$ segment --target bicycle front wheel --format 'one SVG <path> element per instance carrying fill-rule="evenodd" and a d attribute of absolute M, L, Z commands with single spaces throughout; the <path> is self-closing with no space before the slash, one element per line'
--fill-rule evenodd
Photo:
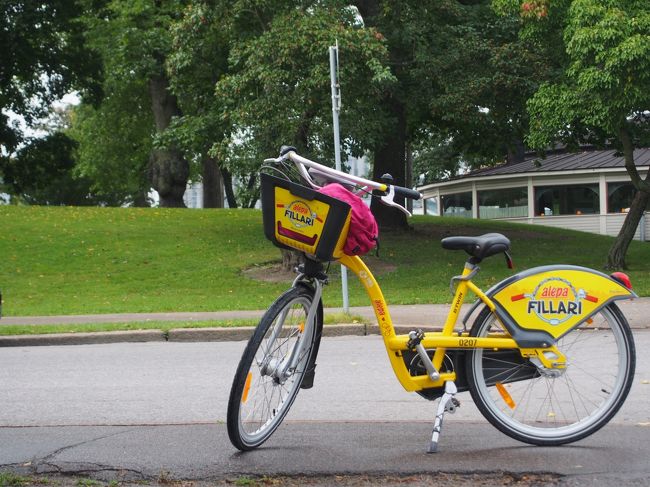
<path fill-rule="evenodd" d="M 566 356 L 567 366 L 563 371 L 546 369 L 530 360 L 524 360 L 512 351 L 474 350 L 466 354 L 467 377 L 472 398 L 483 415 L 499 430 L 517 440 L 531 444 L 551 446 L 577 441 L 593 433 L 605 425 L 619 409 L 625 400 L 632 384 L 635 366 L 635 348 L 631 332 L 626 319 L 615 304 L 610 304 L 557 341 L 557 347 Z M 486 307 L 478 316 L 470 332 L 471 336 L 484 337 L 490 335 L 504 336 L 508 334 L 495 316 Z"/>
<path fill-rule="evenodd" d="M 322 309 L 320 305 L 315 317 L 316 322 L 310 326 L 307 322 L 307 316 L 314 298 L 314 291 L 301 285 L 292 288 L 278 298 L 264 315 L 245 349 L 236 372 L 230 394 L 227 416 L 228 434 L 233 445 L 243 451 L 254 449 L 268 439 L 278 427 L 288 412 L 299 390 L 312 354 L 318 330 L 322 327 Z"/>

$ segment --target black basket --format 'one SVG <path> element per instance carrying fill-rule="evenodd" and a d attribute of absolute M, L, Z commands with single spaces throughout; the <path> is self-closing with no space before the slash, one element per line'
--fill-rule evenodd
<path fill-rule="evenodd" d="M 265 236 L 280 248 L 292 248 L 309 254 L 321 261 L 332 261 L 342 256 L 350 219 L 350 205 L 342 201 L 320 193 L 313 189 L 286 180 L 262 173 L 261 178 L 262 207 Z"/>

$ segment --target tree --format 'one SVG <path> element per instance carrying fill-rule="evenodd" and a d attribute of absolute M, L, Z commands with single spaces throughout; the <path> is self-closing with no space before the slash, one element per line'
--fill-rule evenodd
<path fill-rule="evenodd" d="M 242 195 L 253 203 L 257 198 L 256 176 L 261 160 L 276 153 L 282 143 L 296 146 L 301 153 L 322 160 L 333 160 L 331 101 L 328 48 L 338 40 L 340 48 L 340 79 L 344 98 L 341 119 L 341 131 L 344 141 L 343 151 L 359 154 L 384 134 L 379 128 L 385 119 L 382 108 L 377 104 L 378 97 L 394 79 L 386 67 L 386 52 L 383 41 L 374 29 L 363 28 L 355 11 L 344 2 L 331 0 L 324 2 L 308 2 L 288 1 L 270 5 L 266 2 L 252 2 L 231 12 L 233 29 L 228 74 L 218 81 L 216 91 L 220 118 L 228 127 L 223 138 L 213 149 L 214 155 L 244 182 L 243 187 L 253 192 Z"/>
<path fill-rule="evenodd" d="M 130 80 L 122 79 L 117 82 L 105 82 L 104 87 L 106 94 L 101 104 L 96 108 L 86 104 L 82 104 L 73 110 L 72 123 L 67 134 L 77 142 L 75 173 L 92 181 L 92 191 L 108 205 L 117 206 L 128 204 L 136 206 L 149 206 L 148 194 L 151 186 L 148 176 L 149 157 L 153 148 L 153 141 L 155 133 L 146 81 L 135 78 Z"/>
<path fill-rule="evenodd" d="M 632 0 L 614 0 L 606 2 L 591 0 L 575 0 L 562 11 L 548 10 L 548 17 L 562 13 L 562 33 L 567 56 L 562 78 L 555 82 L 544 84 L 530 101 L 528 107 L 532 122 L 529 140 L 532 146 L 542 149 L 559 140 L 574 147 L 583 143 L 612 144 L 622 152 L 628 174 L 637 192 L 623 225 L 608 254 L 607 267 L 611 269 L 626 268 L 625 256 L 636 229 L 650 198 L 650 173 L 643 178 L 634 163 L 634 148 L 646 145 L 650 140 L 650 118 L 647 111 L 650 104 L 650 12 L 645 3 Z M 527 2 L 530 10 L 548 5 L 543 2 Z"/>
<path fill-rule="evenodd" d="M 170 91 L 170 84 L 165 68 L 165 62 L 171 48 L 171 37 L 170 30 L 172 23 L 180 17 L 185 2 L 178 0 L 111 0 L 99 6 L 86 19 L 89 39 L 93 48 L 100 53 L 106 75 L 105 83 L 113 87 L 113 92 L 120 92 L 119 84 L 144 83 L 148 96 L 148 107 L 156 134 L 163 134 L 172 122 L 173 118 L 181 115 L 177 97 Z M 173 145 L 158 144 L 153 146 L 149 156 L 148 176 L 151 185 L 160 194 L 160 205 L 168 207 L 184 207 L 183 197 L 189 174 L 189 164 L 179 149 Z M 136 105 L 130 108 L 133 112 L 125 112 L 125 116 L 132 116 L 143 107 Z"/>
<path fill-rule="evenodd" d="M 408 154 L 412 154 L 416 169 L 430 178 L 457 172 L 461 163 L 471 167 L 489 164 L 523 157 L 523 139 L 529 122 L 525 104 L 549 70 L 546 59 L 533 51 L 526 40 L 519 37 L 519 18 L 498 18 L 488 1 L 470 1 L 462 2 L 447 0 L 425 3 L 413 1 L 393 2 L 381 0 L 356 1 L 366 24 L 373 26 L 385 37 L 390 56 L 390 66 L 397 81 L 380 101 L 390 112 L 389 123 L 375 150 L 374 178 L 390 171 L 398 184 L 413 184 L 406 179 L 405 162 Z M 401 214 L 378 207 L 373 209 L 385 225 L 400 226 L 407 224 Z"/>
<path fill-rule="evenodd" d="M 73 178 L 74 159 L 73 154 L 77 143 L 61 132 L 56 132 L 45 137 L 32 139 L 25 145 L 18 150 L 15 156 L 4 159 L 0 165 L 4 175 L 4 182 L 11 194 L 20 201 L 30 204 L 45 205 L 95 205 L 100 201 L 91 194 L 90 181 L 86 178 Z"/>
<path fill-rule="evenodd" d="M 172 26 L 172 49 L 166 64 L 172 92 L 177 96 L 183 115 L 175 120 L 167 132 L 168 139 L 174 141 L 184 152 L 189 160 L 198 162 L 203 189 L 203 207 L 223 207 L 222 185 L 225 186 L 229 207 L 238 207 L 232 186 L 232 176 L 223 160 L 219 160 L 209 151 L 215 142 L 222 139 L 228 131 L 228 126 L 224 124 L 220 115 L 220 100 L 214 94 L 215 85 L 228 71 L 228 57 L 230 46 L 230 31 L 228 23 L 231 14 L 229 2 L 212 1 L 207 3 L 190 4 L 183 12 L 183 16 Z M 193 167 L 194 173 L 199 172 Z"/>
<path fill-rule="evenodd" d="M 11 122 L 7 110 L 24 118 L 27 125 L 31 126 L 47 114 L 51 103 L 73 89 L 81 90 L 88 100 L 95 101 L 100 93 L 98 79 L 100 72 L 100 65 L 85 43 L 82 26 L 78 17 L 83 10 L 79 0 L 53 0 L 45 2 L 32 2 L 5 0 L 0 2 L 0 43 L 3 47 L 0 52 L 0 157 L 9 155 L 19 147 L 24 137 L 19 126 Z"/>

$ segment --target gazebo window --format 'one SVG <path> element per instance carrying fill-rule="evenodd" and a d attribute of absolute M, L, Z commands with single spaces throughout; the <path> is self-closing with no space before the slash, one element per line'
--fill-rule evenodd
<path fill-rule="evenodd" d="M 434 196 L 434 197 L 424 199 L 423 206 L 424 204 L 424 213 L 428 215 L 438 215 L 438 198 Z"/>
<path fill-rule="evenodd" d="M 472 192 L 464 192 L 462 193 L 457 193 L 441 196 L 443 213 L 442 211 L 442 216 L 451 216 L 472 218 Z"/>
<path fill-rule="evenodd" d="M 479 209 L 479 218 L 486 219 L 490 219 L 514 217 L 528 217 L 528 199 L 526 186 L 525 187 L 509 188 L 494 190 L 481 191 L 478 193 Z"/>
<path fill-rule="evenodd" d="M 537 216 L 566 215 L 598 214 L 600 209 L 599 200 L 599 191 L 598 184 L 585 184 L 581 185 L 549 186 L 540 186 L 535 188 L 535 211 Z"/>
<path fill-rule="evenodd" d="M 620 182 L 618 183 L 608 183 L 608 199 L 607 203 L 608 213 L 624 213 L 628 211 L 631 205 L 633 199 L 636 193 L 636 190 L 632 184 L 628 182 Z M 650 203 L 649 203 L 646 210 L 650 210 Z"/>

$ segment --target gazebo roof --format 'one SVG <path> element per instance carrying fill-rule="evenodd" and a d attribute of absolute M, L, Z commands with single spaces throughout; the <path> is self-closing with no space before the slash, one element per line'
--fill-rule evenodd
<path fill-rule="evenodd" d="M 609 150 L 586 150 L 579 152 L 565 152 L 548 154 L 543 158 L 533 154 L 520 163 L 504 164 L 472 171 L 455 179 L 461 179 L 478 176 L 493 176 L 543 172 L 592 170 L 618 168 L 624 169 L 625 164 L 623 156 L 610 148 Z M 634 151 L 635 163 L 637 167 L 650 166 L 650 148 L 641 148 Z"/>

